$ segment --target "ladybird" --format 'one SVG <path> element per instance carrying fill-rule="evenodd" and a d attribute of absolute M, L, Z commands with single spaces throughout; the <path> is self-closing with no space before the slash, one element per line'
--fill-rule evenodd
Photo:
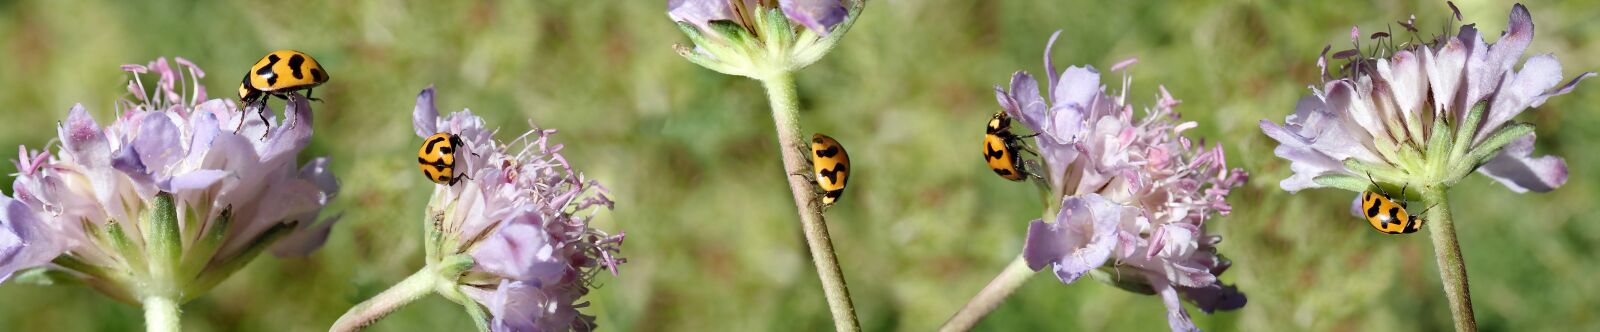
<path fill-rule="evenodd" d="M 1385 234 L 1407 234 L 1416 232 L 1423 226 L 1424 222 L 1422 218 L 1408 214 L 1404 200 L 1405 188 L 1403 187 L 1401 193 L 1402 199 L 1397 201 L 1391 196 L 1383 192 L 1374 180 L 1373 185 L 1379 192 L 1365 191 L 1359 195 L 1362 202 L 1361 211 L 1367 220 L 1374 229 Z M 1422 212 L 1426 213 L 1427 209 Z"/>
<path fill-rule="evenodd" d="M 984 156 L 989 166 L 996 174 L 1005 179 L 1013 181 L 1022 181 L 1030 176 L 1034 176 L 1026 168 L 1019 151 L 1027 151 L 1022 141 L 1023 136 L 1018 136 L 1010 131 L 1010 118 L 1003 110 L 994 114 L 986 126 L 986 133 L 984 139 Z"/>
<path fill-rule="evenodd" d="M 454 185 L 464 178 L 469 178 L 464 174 L 456 176 L 457 154 L 460 148 L 464 146 L 463 142 L 458 135 L 441 132 L 426 138 L 418 151 L 418 161 L 419 167 L 425 176 L 431 181 L 439 184 Z"/>
<path fill-rule="evenodd" d="M 328 81 L 329 77 L 327 72 L 316 60 L 306 53 L 292 50 L 277 50 L 267 54 L 251 67 L 242 80 L 239 90 L 240 102 L 246 106 L 258 103 L 264 104 L 267 96 L 272 96 L 287 99 L 287 94 L 294 91 L 306 90 L 306 98 L 312 100 L 320 100 L 311 96 L 313 88 Z M 264 112 L 262 116 L 265 121 Z"/>
<path fill-rule="evenodd" d="M 843 146 L 833 138 L 819 133 L 814 135 L 812 140 L 811 149 L 814 180 L 822 191 L 822 202 L 824 208 L 831 206 L 841 197 L 848 181 L 851 169 L 849 157 Z"/>

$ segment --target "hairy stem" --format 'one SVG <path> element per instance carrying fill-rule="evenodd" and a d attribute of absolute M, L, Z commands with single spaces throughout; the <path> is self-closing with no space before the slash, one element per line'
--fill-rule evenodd
<path fill-rule="evenodd" d="M 784 177 L 789 181 L 794 200 L 797 206 L 805 237 L 838 331 L 860 331 L 859 326 L 844 278 L 836 257 L 822 212 L 819 198 L 807 178 L 789 174 L 808 174 L 810 167 L 808 160 L 802 154 L 806 141 L 802 138 L 798 118 L 798 101 L 793 73 L 788 71 L 781 71 L 768 75 L 762 80 L 770 101 L 785 171 Z"/>
<path fill-rule="evenodd" d="M 1440 271 L 1440 275 L 1444 290 L 1449 302 L 1451 314 L 1457 331 L 1468 332 L 1477 330 L 1471 302 L 1465 266 L 1451 216 L 1444 188 L 1439 186 L 1429 186 L 1422 191 L 1424 204 L 1431 207 L 1426 214 L 1426 220 Z"/>
<path fill-rule="evenodd" d="M 432 265 L 421 269 L 404 280 L 375 296 L 353 307 L 335 322 L 329 331 L 354 331 L 362 329 L 389 314 L 408 304 L 434 292 L 439 277 Z"/>
<path fill-rule="evenodd" d="M 142 299 L 142 304 L 145 311 L 145 315 L 147 331 L 154 332 L 172 332 L 181 331 L 180 316 L 180 310 L 176 297 L 170 296 L 148 296 Z"/>
<path fill-rule="evenodd" d="M 969 331 L 983 318 L 993 311 L 1011 294 L 1033 276 L 1035 272 L 1028 267 L 1023 256 L 1019 255 L 1008 265 L 987 285 L 941 327 L 939 331 Z"/>

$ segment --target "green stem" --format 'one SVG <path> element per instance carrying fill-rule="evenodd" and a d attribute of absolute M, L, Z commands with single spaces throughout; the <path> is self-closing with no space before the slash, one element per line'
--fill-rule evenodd
<path fill-rule="evenodd" d="M 438 272 L 430 266 L 423 268 L 399 283 L 373 297 L 353 307 L 335 322 L 329 331 L 354 331 L 362 329 L 389 314 L 408 304 L 434 292 L 439 281 Z"/>
<path fill-rule="evenodd" d="M 785 170 L 784 177 L 788 179 L 809 249 L 823 287 L 837 331 L 859 331 L 860 329 L 844 278 L 836 257 L 822 212 L 819 196 L 815 194 L 813 186 L 806 178 L 789 174 L 809 174 L 810 164 L 801 151 L 808 151 L 801 133 L 798 118 L 798 101 L 793 73 L 789 71 L 777 71 L 766 76 L 762 81 L 769 97 Z"/>
<path fill-rule="evenodd" d="M 143 298 L 147 331 L 154 332 L 170 332 L 181 331 L 179 311 L 179 305 L 175 297 L 167 296 L 150 296 Z"/>
<path fill-rule="evenodd" d="M 1028 267 L 1023 256 L 1019 255 L 1008 265 L 986 286 L 944 324 L 939 331 L 967 331 L 972 329 L 980 320 L 993 311 L 1011 294 L 1037 273 Z"/>
<path fill-rule="evenodd" d="M 1457 331 L 1464 332 L 1477 331 L 1470 296 L 1465 266 L 1451 216 L 1444 187 L 1435 185 L 1424 188 L 1422 201 L 1426 206 L 1430 206 L 1425 219 L 1428 223 L 1444 291 L 1448 299 L 1453 320 Z"/>

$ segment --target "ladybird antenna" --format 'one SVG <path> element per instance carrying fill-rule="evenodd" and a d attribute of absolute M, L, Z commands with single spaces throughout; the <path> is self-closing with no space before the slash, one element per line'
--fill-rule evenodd
<path fill-rule="evenodd" d="M 1366 171 L 1367 176 L 1368 174 L 1369 180 L 1375 188 L 1381 191 L 1382 191 L 1382 188 L 1375 181 L 1375 180 L 1370 173 L 1370 171 Z"/>
<path fill-rule="evenodd" d="M 1434 203 L 1436 204 L 1431 205 L 1427 208 L 1426 208 L 1421 212 L 1418 213 L 1419 216 L 1423 215 L 1434 207 L 1438 205 L 1438 203 Z"/>

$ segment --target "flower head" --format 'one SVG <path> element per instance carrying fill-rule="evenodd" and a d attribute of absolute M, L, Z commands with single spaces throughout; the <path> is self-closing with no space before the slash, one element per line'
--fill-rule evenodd
<path fill-rule="evenodd" d="M 183 58 L 175 58 L 183 73 L 162 58 L 147 65 L 127 65 L 122 68 L 134 75 L 129 87 L 134 99 L 119 101 L 115 120 L 103 127 L 80 105 L 75 105 L 59 128 L 59 144 L 54 151 L 19 149 L 17 178 L 13 184 L 15 199 L 0 198 L 0 279 L 19 269 L 38 267 L 65 270 L 117 298 L 130 301 L 153 292 L 180 292 L 184 301 L 200 296 L 268 247 L 281 256 L 306 255 L 323 244 L 334 218 L 318 221 L 317 216 L 338 191 L 337 181 L 326 168 L 327 160 L 321 157 L 301 166 L 295 159 L 310 141 L 310 106 L 304 98 L 293 98 L 284 113 L 304 120 L 297 127 L 271 126 L 241 112 L 230 100 L 204 100 L 204 89 L 197 84 L 204 72 Z M 154 94 L 147 94 L 140 77 L 152 71 L 160 75 Z M 234 120 L 247 121 L 236 134 Z"/>
<path fill-rule="evenodd" d="M 668 0 L 668 15 L 692 40 L 694 47 L 677 46 L 678 52 L 693 62 L 725 74 L 762 78 L 775 72 L 797 70 L 815 62 L 830 50 L 853 22 L 864 4 L 863 0 L 850 0 L 849 6 L 842 0 Z"/>
<path fill-rule="evenodd" d="M 1550 97 L 1570 92 L 1580 80 L 1596 74 L 1588 71 L 1562 85 L 1561 64 L 1550 54 L 1535 55 L 1522 64 L 1520 70 L 1513 70 L 1533 38 L 1534 25 L 1527 9 L 1519 3 L 1512 8 L 1507 29 L 1494 44 L 1486 43 L 1472 24 L 1462 25 L 1456 35 L 1447 33 L 1432 42 L 1400 42 L 1384 33 L 1373 37 L 1380 43 L 1367 54 L 1359 48 L 1335 53 L 1333 58 L 1348 60 L 1337 77 L 1329 74 L 1325 49 L 1319 61 L 1326 82 L 1311 88 L 1312 95 L 1302 98 L 1282 125 L 1262 119 L 1260 128 L 1280 144 L 1274 152 L 1289 162 L 1294 174 L 1279 184 L 1286 191 L 1330 186 L 1355 191 L 1368 190 L 1370 181 L 1413 187 L 1440 185 L 1449 187 L 1476 170 L 1517 192 L 1553 190 L 1565 183 L 1568 171 L 1562 158 L 1552 156 L 1532 157 L 1533 126 L 1510 120 L 1530 107 L 1537 107 Z M 1401 25 L 1415 35 L 1414 21 L 1407 20 Z M 1354 42 L 1361 36 L 1352 29 Z"/>
<path fill-rule="evenodd" d="M 588 226 L 590 218 L 601 208 L 610 209 L 613 205 L 604 187 L 576 172 L 559 152 L 563 147 L 548 140 L 557 131 L 532 129 L 506 144 L 494 139 L 492 130 L 485 127 L 482 119 L 466 110 L 440 117 L 434 105 L 434 90 L 431 86 L 419 94 L 414 113 L 414 125 L 418 136 L 426 137 L 442 131 L 458 134 L 465 146 L 456 161 L 465 168 L 466 179 L 455 185 L 437 185 L 427 209 L 429 264 L 454 256 L 468 255 L 474 264 L 456 279 L 462 291 L 493 314 L 492 327 L 497 331 L 587 330 L 594 327 L 593 317 L 577 312 L 588 304 L 579 299 L 589 291 L 592 276 L 603 269 L 615 274 L 623 260 L 618 257 L 623 234 L 612 236 Z"/>
<path fill-rule="evenodd" d="M 1231 264 L 1215 251 L 1221 236 L 1207 233 L 1204 222 L 1216 214 L 1226 215 L 1231 208 L 1224 198 L 1248 178 L 1243 169 L 1228 169 L 1220 143 L 1207 149 L 1180 134 L 1198 125 L 1194 122 L 1179 122 L 1174 107 L 1180 104 L 1162 87 L 1155 105 L 1145 108 L 1143 116 L 1137 118 L 1125 95 L 1131 80 L 1123 78 L 1122 95 L 1108 94 L 1095 67 L 1070 67 L 1058 74 L 1049 55 L 1057 36 L 1052 36 L 1045 52 L 1049 101 L 1040 95 L 1037 81 L 1024 71 L 1014 74 L 1009 91 L 996 86 L 998 103 L 1011 116 L 1039 135 L 1035 138 L 1053 200 L 1062 202 L 1054 223 L 1035 220 L 1030 226 L 1023 256 L 1035 271 L 1050 266 L 1061 281 L 1068 284 L 1093 271 L 1114 272 L 1111 282 L 1125 288 L 1162 295 L 1175 329 L 1194 329 L 1177 300 L 1181 297 L 1194 301 L 1205 311 L 1234 309 L 1244 306 L 1244 296 L 1216 279 Z M 1112 66 L 1115 71 L 1135 63 L 1131 60 Z"/>

